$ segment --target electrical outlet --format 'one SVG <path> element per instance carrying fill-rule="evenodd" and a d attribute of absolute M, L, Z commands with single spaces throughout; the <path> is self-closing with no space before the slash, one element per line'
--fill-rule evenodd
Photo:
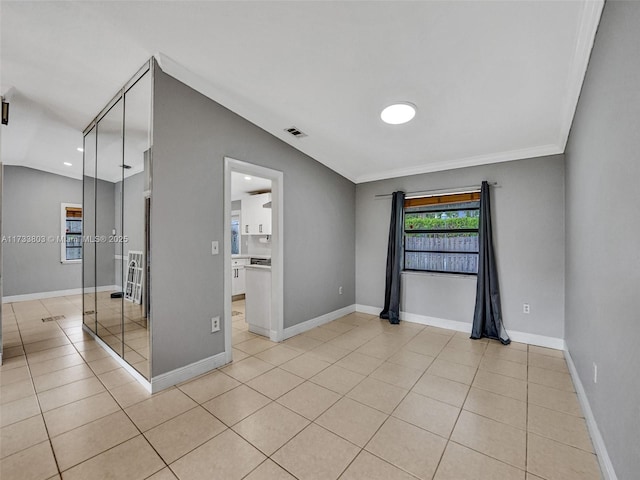
<path fill-rule="evenodd" d="M 593 380 L 594 384 L 597 383 L 597 376 L 598 374 L 597 365 L 594 361 L 593 366 Z"/>
<path fill-rule="evenodd" d="M 524 303 L 523 306 L 523 313 L 525 314 L 529 314 L 530 312 L 530 304 L 526 303 Z"/>
<path fill-rule="evenodd" d="M 211 333 L 214 333 L 219 331 L 220 329 L 220 318 L 218 315 L 217 317 L 213 317 L 211 320 Z"/>
<path fill-rule="evenodd" d="M 341 286 L 339 286 L 338 291 L 339 295 L 342 295 L 343 293 L 343 287 Z"/>

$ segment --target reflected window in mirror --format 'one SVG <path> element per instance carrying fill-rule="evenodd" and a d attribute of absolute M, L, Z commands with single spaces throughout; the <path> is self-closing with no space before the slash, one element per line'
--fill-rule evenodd
<path fill-rule="evenodd" d="M 231 243 L 232 255 L 240 254 L 240 216 L 234 213 L 231 220 Z"/>

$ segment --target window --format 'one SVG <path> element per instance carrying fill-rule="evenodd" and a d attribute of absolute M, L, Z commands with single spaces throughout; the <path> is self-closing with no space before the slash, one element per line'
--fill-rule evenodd
<path fill-rule="evenodd" d="M 409 271 L 421 271 L 476 275 L 478 268 L 478 258 L 479 192 L 405 199 L 404 208 L 404 270 Z"/>
<path fill-rule="evenodd" d="M 82 260 L 82 205 L 76 204 L 61 204 L 61 263 L 80 263 Z"/>
<path fill-rule="evenodd" d="M 231 229 L 231 251 L 232 255 L 240 253 L 240 215 L 236 212 L 232 212 Z"/>

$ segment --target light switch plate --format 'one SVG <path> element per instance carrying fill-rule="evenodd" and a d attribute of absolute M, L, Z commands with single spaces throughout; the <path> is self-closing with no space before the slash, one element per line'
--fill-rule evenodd
<path fill-rule="evenodd" d="M 217 241 L 212 241 L 211 252 L 212 255 L 217 255 L 219 252 L 219 242 Z"/>

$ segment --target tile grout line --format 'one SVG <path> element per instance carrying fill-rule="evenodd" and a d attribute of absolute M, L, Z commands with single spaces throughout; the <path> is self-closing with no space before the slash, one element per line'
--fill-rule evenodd
<path fill-rule="evenodd" d="M 58 323 L 58 321 L 55 322 L 62 331 L 68 340 L 86 365 L 91 371 L 95 378 L 100 382 L 107 392 L 109 392 L 108 391 L 97 375 L 86 360 L 82 354 L 83 353 L 79 351 L 74 342 L 70 339 L 68 334 L 65 329 L 62 328 Z M 56 464 L 58 469 L 58 473 L 62 478 L 62 470 L 61 470 L 57 460 L 57 457 L 55 455 L 55 451 L 53 448 L 52 440 L 50 436 L 49 438 L 51 443 L 51 447 L 54 455 L 54 457 L 56 457 Z M 68 470 L 82 464 L 83 463 L 98 455 L 96 455 L 89 458 L 85 459 L 81 462 L 68 468 L 67 470 Z M 81 425 L 69 431 L 72 431 L 85 425 Z M 82 317 L 81 318 L 80 322 L 82 326 L 84 322 L 84 321 Z M 105 415 L 104 417 L 100 417 L 100 419 L 104 418 L 109 415 Z M 64 405 L 69 405 L 70 403 L 74 403 L 76 402 L 71 402 L 67 404 Z M 44 415 L 43 417 L 43 422 L 44 420 Z M 74 383 L 76 382 L 72 382 L 70 383 Z M 84 397 L 87 398 L 89 397 Z M 51 409 L 54 410 L 56 409 Z M 46 421 L 45 424 L 46 426 Z M 91 423 L 93 422 L 88 422 Z M 89 424 L 84 424 L 87 425 Z M 63 432 L 66 433 L 68 432 Z M 99 452 L 102 453 L 104 452 Z"/>
<path fill-rule="evenodd" d="M 362 403 L 357 400 L 347 397 L 348 394 L 364 381 L 368 378 L 371 378 L 382 382 L 386 384 L 398 387 L 398 385 L 373 377 L 372 375 L 380 366 L 377 367 L 377 368 L 368 374 L 363 376 L 363 378 L 345 393 L 337 393 L 341 396 L 337 401 L 329 406 L 318 415 L 316 416 L 314 420 L 310 420 L 302 416 L 300 416 L 309 422 L 303 429 L 287 441 L 281 446 L 271 455 L 265 455 L 266 459 L 260 463 L 250 472 L 246 475 L 249 475 L 256 469 L 261 465 L 265 463 L 267 459 L 271 459 L 273 461 L 271 457 L 274 454 L 282 448 L 297 436 L 303 431 L 308 428 L 309 425 L 313 424 L 337 436 L 354 445 L 359 449 L 358 452 L 342 471 L 339 476 L 343 476 L 347 469 L 348 470 L 350 466 L 355 460 L 362 452 L 379 431 L 382 427 L 389 419 L 412 390 L 419 381 L 427 374 L 429 367 L 426 368 L 418 378 L 414 381 L 409 389 L 405 389 L 404 387 L 399 387 L 406 391 L 402 398 L 390 413 L 381 412 L 387 416 L 382 423 L 365 444 L 362 448 L 356 445 L 347 439 L 329 430 L 316 422 L 326 411 L 333 407 L 336 403 L 342 399 L 347 398 L 356 402 Z M 250 381 L 278 368 L 289 373 L 302 380 L 302 382 L 291 389 L 288 390 L 281 395 L 274 399 L 268 397 L 270 402 L 249 415 L 248 415 L 234 424 L 235 425 L 240 422 L 270 405 L 273 403 L 277 403 L 281 406 L 289 410 L 298 415 L 301 415 L 286 406 L 279 403 L 278 400 L 285 395 L 299 386 L 307 382 L 314 383 L 310 379 L 323 371 L 334 365 L 338 366 L 337 364 L 345 357 L 355 352 L 360 348 L 365 345 L 372 342 L 376 339 L 384 336 L 384 335 L 389 333 L 390 332 L 386 330 L 382 331 L 378 331 L 376 335 L 354 349 L 343 349 L 346 350 L 350 350 L 347 354 L 341 357 L 336 360 L 331 360 L 323 358 L 317 357 L 330 364 L 318 372 L 317 372 L 310 378 L 300 377 L 292 372 L 289 372 L 280 366 L 283 364 L 277 365 L 269 363 L 271 362 L 266 362 L 272 367 L 267 370 L 247 380 L 246 382 L 240 381 L 240 385 L 239 385 L 233 389 L 237 388 L 241 385 L 245 385 L 252 390 L 262 395 L 262 393 L 245 383 Z M 464 409 L 464 405 L 469 397 L 470 392 L 476 377 L 480 369 L 478 365 L 475 369 L 474 376 L 471 382 L 468 386 L 467 393 L 458 413 L 456 420 L 448 437 L 443 451 L 443 455 L 440 456 L 436 470 L 434 470 L 434 475 L 436 474 L 444 456 L 444 452 L 449 444 L 450 443 L 458 443 L 452 441 L 451 437 L 459 420 L 461 414 Z M 71 345 L 73 345 L 75 350 L 79 353 L 81 357 L 83 362 L 90 368 L 93 376 L 97 378 L 118 406 L 119 409 L 123 411 L 127 417 L 134 425 L 138 431 L 140 435 L 144 438 L 147 443 L 150 444 L 145 435 L 135 423 L 131 419 L 120 404 L 111 393 L 111 392 L 102 381 L 98 376 L 79 351 L 76 346 L 74 342 L 71 342 Z M 525 438 L 525 471 L 527 471 L 527 459 L 528 437 L 528 411 L 529 407 L 528 396 L 529 383 L 528 378 L 528 374 L 530 367 L 528 360 L 526 366 L 527 376 L 527 380 L 525 380 L 526 385 L 527 397 L 526 405 Z M 301 351 L 297 356 L 284 362 L 285 363 L 292 360 L 321 347 L 324 345 L 331 345 L 330 341 L 340 337 L 338 336 L 326 341 L 317 339 L 315 339 L 321 342 L 321 343 L 313 348 L 306 350 Z M 153 427 L 154 428 L 167 422 L 189 411 L 193 410 L 199 406 L 202 407 L 202 403 L 196 401 L 190 396 L 181 390 L 177 386 L 176 388 L 182 393 L 186 396 L 194 401 L 196 405 L 192 408 L 163 422 Z M 421 332 L 426 330 L 423 328 L 404 340 L 397 349 L 395 349 L 396 352 L 402 349 Z M 491 355 L 487 355 L 487 350 L 489 343 L 487 343 L 482 354 L 483 359 L 487 356 L 494 358 L 500 361 L 504 361 L 512 363 L 521 363 L 519 362 L 514 362 L 510 360 Z M 458 338 L 454 335 L 450 335 L 448 340 L 445 346 L 441 347 L 438 353 L 435 358 L 436 359 L 440 356 L 445 348 L 451 344 L 452 340 Z M 33 381 L 33 377 L 31 373 L 30 363 L 25 352 L 24 354 L 27 365 L 26 365 L 30 376 L 32 385 L 35 392 L 35 385 Z M 238 435 L 259 451 L 262 451 L 256 447 L 249 441 L 233 430 L 232 426 L 227 426 L 224 422 L 220 422 L 227 427 L 224 431 L 231 429 L 234 433 Z M 265 361 L 260 359 L 255 355 L 257 355 L 275 347 L 279 344 L 275 344 L 269 348 L 251 355 L 248 355 L 248 358 L 253 357 L 264 362 Z M 169 468 L 169 470 L 173 472 L 170 465 L 168 465 L 155 449 L 153 445 L 149 445 L 163 462 L 165 466 Z M 513 465 L 494 458 L 481 452 L 477 452 L 482 455 L 490 458 L 506 465 L 513 467 Z M 393 466 L 395 468 L 400 468 L 400 470 L 405 471 L 405 470 L 385 460 L 370 452 L 368 453 L 380 459 L 386 463 Z M 67 331 L 58 324 L 58 328 L 62 330 L 62 333 L 66 336 L 68 340 L 71 340 Z M 49 441 L 55 460 L 55 453 L 53 450 L 51 443 L 51 438 L 49 435 L 48 429 L 45 422 L 44 422 L 47 429 L 47 436 L 49 437 Z M 18 325 L 18 333 L 19 333 L 23 349 L 24 351 L 24 344 L 22 340 L 20 325 L 16 322 Z M 39 402 L 38 394 L 36 393 L 37 398 L 40 411 L 40 414 L 43 418 L 44 414 L 42 411 L 42 408 Z M 431 431 L 418 426 L 410 422 L 407 423 L 416 427 L 426 431 L 433 434 Z M 358 325 L 353 328 L 342 333 L 343 336 L 346 333 L 364 325 Z M 460 349 L 455 349 L 462 352 L 469 353 L 474 353 L 476 352 L 468 350 Z M 125 442 L 123 442 L 106 450 L 98 454 L 99 455 L 120 445 Z M 386 357 L 386 358 L 382 360 L 382 364 L 389 362 L 390 355 Z M 196 449 L 200 447 L 203 444 L 200 444 L 188 452 L 183 455 L 184 456 Z M 479 415 L 485 418 L 495 421 L 499 423 L 504 423 L 497 420 L 492 419 L 483 415 Z M 508 397 L 504 395 L 498 394 L 489 390 L 484 390 L 486 391 L 512 399 L 512 397 Z M 507 377 L 514 378 L 507 376 L 487 370 L 490 373 Z M 131 407 L 146 400 L 142 400 L 133 404 L 126 408 Z M 229 392 L 228 391 L 212 397 L 212 399 Z M 554 389 L 555 390 L 563 391 L 562 389 L 558 389 L 544 385 L 545 387 Z M 456 365 L 466 365 L 463 363 L 453 361 Z M 215 415 L 207 410 L 207 412 L 215 418 L 219 420 Z M 89 460 L 90 459 L 85 459 L 77 465 L 79 465 Z M 529 347 L 527 344 L 527 358 L 529 355 Z M 367 405 L 367 407 L 372 408 L 377 411 L 381 411 L 377 409 Z M 232 377 L 224 372 L 220 373 L 224 373 L 237 381 L 239 380 Z M 353 372 L 353 371 L 346 367 L 346 370 Z M 364 355 L 369 356 L 368 354 L 359 352 Z M 327 388 L 325 386 L 319 385 L 323 388 Z M 420 393 L 414 392 L 418 395 L 422 395 Z M 432 398 L 428 396 L 424 395 L 426 398 Z M 551 371 L 557 371 L 552 369 L 548 369 Z M 286 471 L 287 471 L 284 467 L 280 466 Z M 550 354 L 548 357 L 553 358 Z M 419 354 L 417 351 L 413 353 Z M 442 403 L 448 404 L 446 401 Z M 405 366 L 399 364 L 400 366 L 405 367 Z M 212 400 L 210 398 L 206 401 Z M 212 439 L 208 439 L 207 442 L 211 440 Z M 413 475 L 408 472 L 412 477 Z M 375 356 L 370 358 L 376 358 Z M 509 424 L 505 425 L 513 426 Z M 577 446 L 572 448 L 578 448 Z M 471 449 L 469 449 L 475 451 L 477 450 Z M 57 458 L 56 460 L 56 466 L 57 464 Z M 153 475 L 158 472 L 156 472 L 151 475 Z M 50 347 L 53 348 L 58 348 L 56 347 Z M 161 470 L 165 468 L 164 466 Z M 218 435 L 215 435 L 213 438 Z M 230 391 L 234 389 L 228 390 Z M 538 367 L 541 368 L 545 367 Z M 440 377 L 443 378 L 447 377 Z M 59 472 L 59 466 L 58 469 Z"/>
<path fill-rule="evenodd" d="M 165 467 L 163 467 L 156 472 L 153 472 L 152 475 L 158 472 L 168 466 L 168 465 L 156 450 L 154 446 L 148 441 L 144 434 L 133 420 L 114 396 L 104 383 L 98 376 L 81 354 L 73 342 L 72 343 L 78 353 L 83 359 L 87 365 L 91 370 L 95 377 L 100 383 L 122 412 L 138 431 L 140 436 L 144 439 L 147 444 L 151 447 L 161 461 L 164 463 Z M 131 440 L 137 436 L 135 436 L 117 444 L 118 445 L 114 445 L 107 449 L 102 451 L 97 454 L 85 459 L 81 462 L 69 468 L 68 470 L 84 463 L 125 443 Z M 62 471 L 59 471 L 59 474 L 62 475 Z M 82 325 L 84 325 L 84 321 L 82 321 Z M 92 421 L 88 424 L 93 423 Z M 105 418 L 105 416 L 100 418 Z M 80 428 L 79 426 L 75 428 Z"/>
<path fill-rule="evenodd" d="M 523 470 L 500 459 L 493 457 L 469 447 L 465 446 L 465 448 L 469 448 L 471 450 L 475 451 L 480 454 L 488 457 L 503 464 L 519 470 L 524 472 L 528 471 L 526 469 L 527 462 L 526 457 L 526 445 L 525 448 L 525 469 Z M 487 419 L 490 420 L 515 428 L 519 430 L 524 431 L 525 435 L 525 443 L 527 440 L 528 432 L 528 428 L 527 426 L 523 429 L 515 426 L 511 424 L 500 421 L 487 416 L 475 413 L 477 415 Z M 457 418 L 452 431 L 455 429 L 455 424 L 457 424 L 460 415 L 464 409 L 464 403 L 466 403 L 466 400 L 470 392 L 471 388 L 473 388 L 473 382 L 475 379 L 475 377 L 480 369 L 479 366 L 478 366 L 474 375 L 474 379 L 470 385 L 468 385 L 469 389 L 466 396 L 462 406 L 460 407 L 460 411 L 458 415 L 458 420 Z M 515 362 L 507 359 L 501 358 L 497 356 L 491 355 L 489 354 L 488 356 L 496 359 L 500 361 L 505 361 L 511 363 L 522 365 L 523 365 L 523 363 L 519 362 Z M 518 401 L 517 399 L 496 393 L 489 390 L 485 390 L 479 387 L 477 387 L 487 392 L 502 396 L 511 400 Z M 483 357 L 488 355 L 487 354 L 487 349 L 489 345 L 488 341 L 482 354 Z M 526 416 L 528 413 L 528 401 L 524 402 L 520 402 L 525 404 L 525 408 Z M 413 385 L 414 386 L 419 380 L 421 378 L 425 375 L 427 375 L 427 373 L 428 367 L 421 376 Z M 463 351 L 467 353 L 477 353 L 469 350 L 456 349 L 456 350 Z M 448 438 L 447 441 L 447 446 L 449 442 L 458 443 L 452 441 L 451 438 L 452 433 L 451 433 Z M 468 366 L 468 365 L 461 363 L 453 361 L 452 363 L 454 363 L 458 365 Z M 391 414 L 387 414 L 387 419 L 383 423 L 381 426 L 387 421 L 389 417 L 393 416 L 393 411 Z M 486 370 L 490 373 L 497 375 L 505 376 L 499 373 L 492 372 L 488 370 Z M 443 347 L 435 358 L 439 358 L 438 357 L 442 351 L 446 348 L 446 344 L 445 347 Z M 415 426 L 424 430 L 430 433 L 434 433 L 432 431 L 426 430 L 421 427 L 414 425 Z M 447 344 L 447 346 L 449 342 L 455 338 L 455 336 L 452 336 Z M 510 378 L 512 378 L 516 380 L 520 380 L 514 377 L 507 376 L 505 377 Z M 346 398 L 344 397 L 349 398 L 351 397 L 347 397 L 348 392 L 341 397 Z M 528 362 L 524 364 L 527 368 L 527 371 L 529 367 Z M 528 381 L 525 380 L 526 388 L 528 388 Z M 384 381 L 385 380 L 379 380 L 390 385 L 394 385 Z M 370 374 L 365 377 L 365 378 L 369 377 L 373 378 Z M 344 439 L 348 441 L 350 441 L 339 435 L 337 435 Z M 527 346 L 527 350 L 526 351 L 528 356 L 528 344 Z M 388 361 L 388 359 L 383 361 L 383 363 Z M 353 390 L 357 385 L 350 390 L 349 391 Z M 446 402 L 442 402 L 449 405 L 451 405 Z M 394 411 L 398 408 L 397 407 L 392 410 Z M 359 403 L 357 400 L 351 399 Z M 377 431 L 381 428 L 380 426 L 376 432 L 377 434 Z M 521 351 L 525 352 L 525 350 L 518 350 Z M 333 363 L 336 364 L 339 360 L 335 362 Z M 318 419 L 322 414 L 317 417 Z M 386 415 L 386 412 L 382 412 L 380 413 L 385 413 Z M 525 420 L 525 426 L 527 423 Z M 408 424 L 412 425 L 414 424 L 410 423 Z M 317 425 L 322 427 L 321 425 L 317 424 Z M 363 447 L 361 450 L 365 449 Z M 403 401 L 401 400 L 400 404 Z M 315 423 L 315 420 L 312 422 Z M 383 460 L 386 462 L 386 460 L 382 459 Z M 445 378 L 447 377 L 443 377 L 441 378 Z M 364 379 L 360 382 L 364 381 Z M 455 383 L 459 383 L 461 382 L 457 382 Z M 375 436 L 375 432 L 374 435 L 372 436 Z M 408 390 L 411 391 L 411 389 Z M 376 357 L 371 357 L 374 358 Z M 554 387 L 549 387 L 552 388 Z M 416 393 L 418 392 L 413 392 Z M 427 397 L 430 398 L 432 397 Z M 573 447 L 576 448 L 578 447 Z"/>
<path fill-rule="evenodd" d="M 91 371 L 94 376 L 103 387 L 105 390 L 111 397 L 118 406 L 118 407 L 134 426 L 138 430 L 140 437 L 141 435 L 158 456 L 163 463 L 168 467 L 168 465 L 146 438 L 143 433 L 137 425 L 130 417 L 124 409 L 106 386 L 103 382 L 98 376 L 93 369 L 82 355 L 82 352 L 76 347 L 75 342 L 71 341 L 67 333 L 58 323 L 56 320 L 56 324 L 66 337 L 70 343 L 83 360 L 83 361 Z M 38 395 L 36 392 L 36 396 L 43 420 L 43 422 L 47 431 L 47 434 L 56 465 L 59 474 L 61 477 L 62 473 L 52 444 L 52 438 L 49 434 L 48 428 L 44 420 L 44 416 Z M 70 467 L 65 471 L 69 470 L 90 460 L 104 453 L 125 443 L 132 439 L 127 439 L 97 454 L 92 456 L 85 459 L 81 462 Z M 89 423 L 76 427 L 73 429 L 69 430 L 69 432 L 79 428 L 94 422 L 89 422 Z M 76 402 L 71 402 L 62 406 L 68 405 Z M 106 415 L 96 420 L 104 418 L 109 415 Z M 85 323 L 81 320 L 81 326 Z M 29 361 L 27 356 L 27 358 L 27 364 Z M 99 392 L 97 395 L 104 392 Z M 33 383 L 33 377 L 31 377 L 32 381 Z M 34 385 L 34 392 L 35 390 L 35 383 Z M 94 394 L 89 397 L 95 396 Z M 75 383 L 74 381 L 70 383 Z M 88 396 L 84 398 L 89 398 Z M 157 470 L 159 471 L 163 469 Z M 154 474 L 158 472 L 154 472 Z"/>
<path fill-rule="evenodd" d="M 241 383 L 229 390 L 228 390 L 208 399 L 202 403 L 206 403 L 240 387 L 245 386 L 255 392 L 268 398 L 271 401 L 237 421 L 231 425 L 228 424 L 208 410 L 199 402 L 192 397 L 186 392 L 182 391 L 178 386 L 177 388 L 189 398 L 198 404 L 197 406 L 201 407 L 225 426 L 225 429 L 203 443 L 196 446 L 172 462 L 172 464 L 194 451 L 206 443 L 228 430 L 230 430 L 241 438 L 266 457 L 266 458 L 242 478 L 245 478 L 267 461 L 270 460 L 288 473 L 295 477 L 294 475 L 281 465 L 270 458 L 279 450 L 296 436 L 308 427 L 313 422 L 297 413 L 289 409 L 285 406 L 277 402 L 277 399 L 273 399 L 256 390 L 246 383 L 241 381 L 234 377 L 222 371 L 223 366 L 213 370 L 223 374 Z M 303 428 L 300 432 L 286 442 L 274 452 L 270 455 L 268 455 L 247 439 L 233 429 L 233 427 L 262 410 L 273 403 L 275 403 L 310 422 L 310 423 Z M 277 368 L 280 366 L 268 363 L 274 367 L 247 380 L 248 382 Z M 254 357 L 258 354 L 275 347 L 277 344 L 267 349 L 255 354 L 247 354 L 248 356 L 244 359 L 240 360 L 238 363 L 248 358 Z M 290 372 L 288 372 L 303 380 L 301 384 L 309 380 L 298 376 Z M 212 372 L 208 372 L 198 377 L 199 378 L 204 377 Z M 171 465 L 168 465 L 169 469 L 177 476 L 171 467 Z M 293 389 L 292 389 L 277 398 L 280 398 Z M 184 383 L 188 383 L 193 380 L 198 380 L 195 378 Z M 307 352 L 302 352 L 299 356 Z"/>
<path fill-rule="evenodd" d="M 392 416 L 393 412 L 396 410 L 398 405 L 407 397 L 411 390 L 409 388 L 396 407 L 389 413 L 383 412 L 377 409 L 364 404 L 358 401 L 347 396 L 349 392 L 353 391 L 354 389 L 368 378 L 373 378 L 376 380 L 381 381 L 389 385 L 395 386 L 397 385 L 389 384 L 381 380 L 375 379 L 374 377 L 370 377 L 373 371 L 367 375 L 349 390 L 343 394 L 333 391 L 342 397 L 328 407 L 313 420 L 310 421 L 310 424 L 305 427 L 276 450 L 274 454 L 281 449 L 290 442 L 301 433 L 308 428 L 309 425 L 313 424 L 322 429 L 332 434 L 337 436 L 342 439 L 353 445 L 359 449 L 358 453 L 354 457 L 340 473 L 338 478 L 342 476 L 349 467 L 362 452 L 382 427 Z M 322 416 L 327 411 L 344 398 L 350 399 L 351 400 L 362 405 L 380 412 L 386 416 L 385 420 L 381 424 L 376 430 L 363 447 L 355 444 L 348 439 L 328 429 L 320 424 L 316 423 L 316 420 Z M 353 349 L 350 353 L 339 359 L 330 364 L 330 366 L 336 365 L 343 358 L 347 356 L 351 353 L 356 352 Z M 402 344 L 403 347 L 420 332 L 425 329 L 421 329 L 409 339 Z M 407 471 L 397 466 L 391 464 L 384 459 L 381 458 L 381 460 L 388 464 L 393 466 L 395 468 L 400 468 L 401 471 Z M 426 372 L 426 368 L 425 371 L 413 384 L 411 388 L 419 381 Z M 384 333 L 384 332 L 366 342 L 362 345 L 365 345 Z M 315 347 L 307 352 L 307 353 L 327 343 L 329 342 L 323 342 L 322 344 Z M 326 368 L 316 373 L 316 375 L 329 368 L 330 367 L 326 367 Z M 385 363 L 389 357 L 385 360 L 382 360 L 382 363 Z M 321 385 L 315 384 L 323 388 L 327 388 Z M 305 380 L 307 381 L 311 381 L 312 376 L 311 378 Z M 286 393 L 277 398 L 284 396 L 288 392 L 284 392 Z M 272 401 L 278 403 L 277 399 Z M 247 418 L 254 414 L 251 414 L 245 418 Z M 379 458 L 376 454 L 371 454 Z M 250 443 L 252 443 L 249 440 L 245 439 Z M 289 408 L 283 405 L 285 408 Z M 271 456 L 267 457 L 271 459 Z M 420 427 L 415 426 L 419 429 Z M 376 358 L 375 356 L 371 358 Z M 376 368 L 374 371 L 378 370 Z M 353 370 L 345 369 L 351 371 Z M 353 373 L 358 373 L 357 371 Z M 298 414 L 297 412 L 292 412 Z M 433 433 L 432 431 L 428 433 Z M 410 425 L 414 424 L 409 423 Z M 279 465 L 282 467 L 282 465 L 278 464 Z M 327 389 L 331 391 L 331 389 Z M 367 451 L 367 453 L 371 453 Z M 367 354 L 362 354 L 365 355 Z M 315 382 L 310 382 L 313 383 Z M 406 472 L 409 473 L 411 472 Z"/>
<path fill-rule="evenodd" d="M 465 404 L 471 391 L 471 387 L 479 370 L 479 363 L 474 373 L 473 379 L 472 379 L 464 399 L 460 407 L 458 414 L 447 439 L 442 453 L 435 468 L 434 473 L 432 478 L 434 478 L 437 473 L 439 469 L 443 459 L 448 446 L 452 442 L 451 438 L 453 434 L 464 409 Z M 485 343 L 485 347 L 483 351 L 483 358 L 488 344 L 489 343 Z"/>
<path fill-rule="evenodd" d="M 47 440 L 53 457 L 56 469 L 59 475 L 61 475 L 60 467 L 56 453 L 53 447 L 52 438 L 49 433 L 49 429 L 44 417 L 44 414 L 38 393 L 37 393 L 31 370 L 30 362 L 27 354 L 25 350 L 25 360 L 34 393 L 38 406 L 40 412 L 40 416 L 44 425 L 47 436 Z M 24 345 L 22 337 L 22 333 L 18 322 L 18 330 L 23 350 L 24 352 Z M 56 321 L 56 325 L 60 328 L 58 324 Z"/>
<path fill-rule="evenodd" d="M 391 415 L 384 412 L 388 417 L 381 424 L 371 437 L 365 444 L 365 446 L 361 447 L 355 444 L 349 440 L 335 433 L 321 425 L 315 422 L 319 418 L 342 399 L 347 398 L 347 394 L 354 389 L 367 378 L 369 378 L 369 375 L 367 375 L 349 390 L 343 394 L 334 391 L 330 389 L 326 389 L 340 395 L 340 398 L 330 405 L 312 420 L 309 419 L 290 409 L 285 405 L 280 404 L 277 400 L 291 391 L 297 387 L 297 386 L 281 395 L 277 399 L 272 399 L 272 403 L 276 403 L 297 415 L 301 416 L 301 417 L 310 422 L 310 423 L 298 432 L 277 449 L 271 455 L 267 455 L 267 459 L 269 459 L 275 463 L 293 476 L 295 477 L 292 472 L 290 472 L 282 465 L 272 459 L 273 454 L 274 455 L 288 444 L 304 431 L 311 425 L 314 425 L 330 433 L 331 434 L 335 435 L 353 445 L 360 450 L 358 452 L 351 460 L 339 474 L 337 478 L 340 478 L 349 467 L 361 453 L 369 442 L 386 422 Z M 336 364 L 343 358 L 347 356 L 355 350 L 353 350 L 346 355 L 333 362 L 326 362 L 330 365 L 317 372 L 311 377 L 307 379 L 305 378 L 302 383 L 309 382 L 319 386 L 323 388 L 328 388 L 321 385 L 315 384 L 315 382 L 311 382 L 311 378 L 312 378 L 322 372 L 334 365 L 337 366 Z M 319 345 L 312 349 L 307 351 L 302 354 L 308 353 L 317 348 L 328 343 L 328 341 L 324 341 Z M 250 443 L 251 445 L 255 447 L 251 442 L 240 435 L 244 439 Z M 256 413 L 256 411 L 250 415 L 248 415 L 245 419 Z M 257 411 L 260 411 L 268 405 L 266 405 Z M 406 395 L 405 393 L 405 398 L 409 393 L 408 390 Z M 356 400 L 350 399 L 359 403 L 361 403 Z M 352 372 L 351 370 L 347 369 L 345 370 Z M 241 422 L 239 420 L 236 424 Z M 247 387 L 251 388 L 248 384 Z M 277 365 L 276 368 L 280 368 Z M 357 371 L 353 373 L 358 373 Z M 255 468 L 257 469 L 259 465 Z M 387 463 L 389 462 L 384 461 Z M 236 433 L 234 429 L 235 434 Z M 251 355 L 254 356 L 256 355 Z M 292 372 L 287 372 L 290 373 Z M 256 378 L 258 377 L 253 377 Z M 303 377 L 298 377 L 301 378 Z M 247 383 L 242 383 L 245 384 Z M 262 392 L 257 392 L 260 393 Z M 368 407 L 371 408 L 373 407 Z"/>

